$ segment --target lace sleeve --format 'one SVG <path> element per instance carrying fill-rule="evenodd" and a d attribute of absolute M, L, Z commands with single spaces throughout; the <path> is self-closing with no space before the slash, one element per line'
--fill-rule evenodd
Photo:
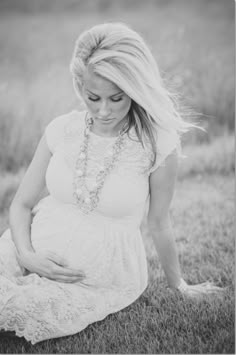
<path fill-rule="evenodd" d="M 178 157 L 183 157 L 182 153 L 181 152 L 181 143 L 179 135 L 176 131 L 171 131 L 173 132 L 161 130 L 158 132 L 157 139 L 157 153 L 156 160 L 154 164 L 150 169 L 150 173 L 151 173 L 161 166 L 165 166 L 165 160 L 169 155 L 174 153 L 178 155 Z"/>

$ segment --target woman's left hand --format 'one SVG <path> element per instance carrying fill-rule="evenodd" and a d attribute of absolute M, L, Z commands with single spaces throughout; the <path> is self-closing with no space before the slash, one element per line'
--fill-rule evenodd
<path fill-rule="evenodd" d="M 180 284 L 177 288 L 182 294 L 189 297 L 198 298 L 205 295 L 222 294 L 225 290 L 225 288 L 220 287 L 216 286 L 212 283 L 207 281 L 207 282 L 202 283 L 194 285 L 188 285 L 182 278 Z"/>

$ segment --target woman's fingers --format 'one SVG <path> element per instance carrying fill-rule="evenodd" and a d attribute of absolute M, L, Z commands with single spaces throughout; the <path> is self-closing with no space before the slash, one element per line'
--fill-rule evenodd
<path fill-rule="evenodd" d="M 71 283 L 80 281 L 84 279 L 85 277 L 85 275 L 83 271 L 82 270 L 78 270 L 67 267 L 64 267 L 57 264 L 53 261 L 50 261 L 52 264 L 51 272 L 50 273 L 49 278 L 58 281 L 63 282 L 67 282 Z"/>
<path fill-rule="evenodd" d="M 46 257 L 50 260 L 59 265 L 66 267 L 68 264 L 66 259 L 50 251 L 45 253 L 45 257 Z"/>
<path fill-rule="evenodd" d="M 84 280 L 84 276 L 78 275 L 74 276 L 61 274 L 56 274 L 58 275 L 54 275 L 51 279 L 55 280 L 56 281 L 62 282 L 71 283 L 79 282 Z"/>
<path fill-rule="evenodd" d="M 195 285 L 189 285 L 183 293 L 190 296 L 199 296 L 204 295 L 217 294 L 221 293 L 225 291 L 225 289 L 214 285 L 214 284 L 207 282 L 206 283 Z"/>
<path fill-rule="evenodd" d="M 78 282 L 83 281 L 84 277 L 78 276 L 67 276 L 61 275 L 57 275 L 53 277 L 52 276 L 50 277 L 49 278 L 54 281 L 68 283 L 74 283 Z"/>
<path fill-rule="evenodd" d="M 36 273 L 41 276 L 53 280 L 63 282 L 69 282 L 71 283 L 80 281 L 84 279 L 85 275 L 83 271 L 74 269 L 67 266 L 68 265 L 65 259 L 52 252 L 44 251 L 39 252 L 29 253 L 24 257 L 23 263 L 24 267 L 31 272 Z"/>
<path fill-rule="evenodd" d="M 54 266 L 54 272 L 57 276 L 74 277 L 84 278 L 85 276 L 84 272 L 82 270 L 78 270 L 70 268 L 66 268 L 58 265 L 57 264 L 55 268 Z"/>
<path fill-rule="evenodd" d="M 44 254 L 46 255 L 45 256 L 51 264 L 50 275 L 49 274 L 50 279 L 59 280 L 59 279 L 66 282 L 72 282 L 84 279 L 85 275 L 83 271 L 81 270 L 75 269 L 68 267 L 68 264 L 66 260 L 62 257 L 52 252 L 48 252 Z"/>
<path fill-rule="evenodd" d="M 207 295 L 218 294 L 222 294 L 225 290 L 225 288 L 222 288 L 215 285 L 211 282 L 208 281 L 200 284 L 192 285 L 187 284 L 183 279 L 181 279 L 178 289 L 183 295 L 190 297 L 194 297 L 199 298 L 202 296 Z"/>

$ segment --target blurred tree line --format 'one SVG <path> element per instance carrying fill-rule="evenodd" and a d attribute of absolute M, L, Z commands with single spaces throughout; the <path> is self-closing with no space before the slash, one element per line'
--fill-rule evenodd
<path fill-rule="evenodd" d="M 40 12 L 60 12 L 69 11 L 69 12 L 77 10 L 84 11 L 104 11 L 109 10 L 118 3 L 119 7 L 130 7 L 134 6 L 141 5 L 142 1 L 140 0 L 90 0 L 27 0 L 0 0 L 0 10 L 5 11 L 29 13 Z M 174 0 L 167 0 L 155 1 L 150 0 L 154 3 L 158 3 L 158 5 L 165 5 Z"/>
<path fill-rule="evenodd" d="M 184 6 L 202 7 L 203 5 L 207 7 L 214 3 L 214 6 L 217 2 L 220 4 L 224 3 L 222 10 L 227 12 L 233 19 L 234 15 L 234 11 L 232 11 L 234 4 L 234 0 L 150 0 L 146 1 L 142 0 L 0 0 L 0 13 L 3 14 L 7 12 L 37 13 L 40 12 L 67 12 L 80 11 L 105 12 L 117 7 L 125 9 L 150 6 L 151 7 L 164 7 L 171 6 L 173 3 Z"/>

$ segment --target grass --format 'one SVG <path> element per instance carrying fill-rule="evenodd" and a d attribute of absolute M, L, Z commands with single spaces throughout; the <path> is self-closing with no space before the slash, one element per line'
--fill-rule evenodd
<path fill-rule="evenodd" d="M 47 341 L 32 346 L 23 339 L 2 340 L 0 347 L 1 353 L 168 353 L 234 353 L 234 277 L 233 198 L 233 181 L 232 177 L 215 176 L 214 179 L 206 175 L 201 183 L 195 178 L 189 178 L 178 183 L 173 208 L 173 217 L 177 241 L 184 278 L 192 283 L 199 282 L 209 279 L 219 285 L 228 287 L 224 297 L 212 297 L 199 302 L 186 299 L 168 289 L 157 257 L 154 251 L 152 240 L 146 235 L 144 241 L 147 253 L 149 272 L 149 286 L 140 298 L 130 306 L 119 312 L 108 316 L 105 320 L 95 323 L 76 335 Z"/>
<path fill-rule="evenodd" d="M 168 289 L 154 246 L 153 242 L 144 226 L 144 242 L 148 261 L 149 283 L 148 287 L 138 300 L 128 307 L 117 313 L 109 315 L 105 320 L 90 325 L 83 331 L 73 336 L 49 340 L 32 346 L 23 339 L 2 339 L 0 346 L 0 353 L 162 353 L 171 354 L 178 353 L 213 354 L 234 353 L 234 178 L 232 169 L 233 163 L 233 144 L 229 143 L 229 149 L 222 149 L 220 158 L 215 173 L 213 169 L 212 158 L 216 147 L 226 145 L 231 139 L 220 137 L 211 144 L 195 147 L 190 158 L 184 160 L 185 166 L 180 165 L 180 177 L 177 183 L 175 196 L 172 207 L 172 217 L 183 275 L 190 284 L 210 280 L 220 286 L 228 287 L 223 297 L 212 297 L 197 301 L 186 299 L 180 295 Z M 22 176 L 23 171 L 16 175 L 7 173 L 1 177 L 0 191 L 1 231 L 7 227 L 7 211 L 13 194 Z M 203 161 L 204 157 L 204 172 L 199 161 Z M 219 168 L 227 159 L 231 161 Z"/>

